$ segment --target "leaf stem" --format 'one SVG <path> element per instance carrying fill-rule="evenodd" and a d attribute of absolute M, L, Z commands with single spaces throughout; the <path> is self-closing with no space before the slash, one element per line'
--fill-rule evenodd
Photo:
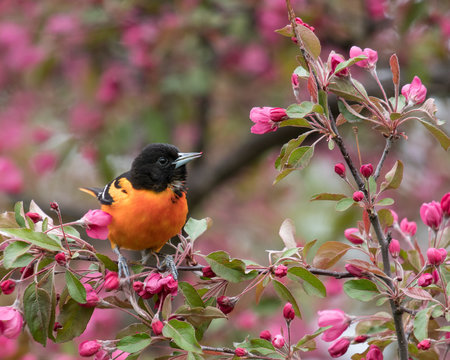
<path fill-rule="evenodd" d="M 380 175 L 381 170 L 385 160 L 392 146 L 393 141 L 393 137 L 391 134 L 390 136 L 386 138 L 385 148 L 384 149 L 381 157 L 375 171 L 374 176 L 375 181 L 377 180 Z"/>

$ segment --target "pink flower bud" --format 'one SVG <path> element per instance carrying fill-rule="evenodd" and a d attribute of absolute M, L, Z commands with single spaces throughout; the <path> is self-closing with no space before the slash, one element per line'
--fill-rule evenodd
<path fill-rule="evenodd" d="M 344 164 L 342 163 L 337 163 L 334 168 L 335 173 L 342 177 L 346 176 L 345 175 L 346 169 Z"/>
<path fill-rule="evenodd" d="M 216 277 L 216 275 L 212 269 L 211 266 L 206 266 L 202 268 L 202 273 L 204 277 L 211 278 Z"/>
<path fill-rule="evenodd" d="M 248 351 L 246 349 L 242 348 L 236 348 L 235 351 L 235 355 L 239 357 L 242 357 L 248 355 Z"/>
<path fill-rule="evenodd" d="M 285 340 L 283 336 L 281 334 L 276 334 L 272 340 L 272 343 L 274 347 L 278 349 L 282 348 L 285 344 Z"/>
<path fill-rule="evenodd" d="M 50 204 L 50 208 L 55 211 L 59 211 L 59 207 L 58 203 L 54 202 L 51 202 Z"/>
<path fill-rule="evenodd" d="M 64 266 L 65 266 L 67 262 L 65 253 L 61 252 L 55 255 L 55 260 L 59 265 Z"/>
<path fill-rule="evenodd" d="M 349 339 L 345 338 L 341 338 L 332 343 L 331 345 L 328 349 L 328 351 L 331 357 L 334 358 L 340 357 L 346 353 L 350 345 L 350 343 Z"/>
<path fill-rule="evenodd" d="M 316 29 L 312 26 L 302 21 L 302 19 L 298 17 L 296 17 L 295 20 L 296 24 L 298 24 L 306 27 L 312 31 L 314 32 L 315 30 Z"/>
<path fill-rule="evenodd" d="M 400 226 L 400 230 L 401 228 L 402 232 L 410 236 L 414 236 L 417 230 L 417 224 L 413 221 L 409 222 L 406 217 L 401 221 Z"/>
<path fill-rule="evenodd" d="M 104 240 L 108 238 L 108 226 L 112 220 L 112 216 L 108 213 L 98 209 L 90 210 L 84 215 L 80 221 L 81 225 L 86 226 L 86 231 L 88 235 L 92 238 Z"/>
<path fill-rule="evenodd" d="M 428 226 L 434 230 L 437 231 L 442 221 L 443 217 L 443 213 L 441 208 L 440 203 L 435 201 L 430 202 L 422 204 L 420 211 L 420 215 L 422 220 L 424 224 Z"/>
<path fill-rule="evenodd" d="M 372 164 L 368 163 L 369 164 L 363 164 L 360 168 L 360 172 L 365 178 L 369 178 L 373 173 L 374 169 Z"/>
<path fill-rule="evenodd" d="M 367 56 L 367 59 L 361 60 L 357 62 L 356 63 L 357 66 L 365 68 L 371 68 L 375 67 L 378 57 L 377 51 L 374 50 L 369 48 L 365 48 L 364 50 L 356 46 L 352 46 L 350 50 L 350 58 L 352 58 L 356 57 L 360 55 L 364 55 Z"/>
<path fill-rule="evenodd" d="M 390 253 L 393 258 L 397 258 L 399 256 L 400 250 L 400 244 L 398 240 L 394 239 L 392 239 L 389 245 L 389 249 Z"/>
<path fill-rule="evenodd" d="M 223 295 L 218 298 L 217 299 L 217 304 L 220 310 L 225 314 L 227 314 L 231 312 L 234 308 L 237 301 L 237 298 L 232 298 Z"/>
<path fill-rule="evenodd" d="M 272 108 L 270 111 L 270 120 L 277 122 L 281 121 L 287 118 L 287 114 L 285 109 L 281 108 Z"/>
<path fill-rule="evenodd" d="M 159 294 L 163 289 L 163 285 L 161 282 L 162 277 L 159 273 L 155 272 L 156 273 L 151 273 L 145 280 L 145 290 L 151 294 Z"/>
<path fill-rule="evenodd" d="M 10 279 L 3 281 L 0 284 L 1 292 L 2 290 L 3 294 L 8 295 L 14 292 L 15 288 L 15 281 Z"/>
<path fill-rule="evenodd" d="M 450 192 L 447 192 L 442 198 L 440 203 L 441 207 L 442 210 L 445 216 L 449 217 L 450 215 Z"/>
<path fill-rule="evenodd" d="M 291 77 L 291 83 L 293 88 L 295 89 L 299 87 L 299 82 L 298 75 L 294 73 L 293 73 Z"/>
<path fill-rule="evenodd" d="M 434 248 L 430 248 L 427 250 L 427 254 L 428 262 L 432 265 L 438 266 L 441 264 L 445 261 L 447 255 L 447 251 L 443 248 L 438 249 Z"/>
<path fill-rule="evenodd" d="M 356 228 L 349 228 L 344 231 L 344 235 L 346 238 L 348 240 L 354 244 L 357 245 L 362 244 L 364 241 L 358 229 Z"/>
<path fill-rule="evenodd" d="M 163 330 L 164 324 L 164 323 L 155 317 L 154 317 L 151 324 L 152 329 L 154 334 L 157 336 L 161 335 Z"/>
<path fill-rule="evenodd" d="M 274 272 L 275 276 L 281 278 L 287 275 L 287 271 L 288 269 L 285 265 L 281 264 L 276 267 Z"/>
<path fill-rule="evenodd" d="M 271 113 L 272 107 L 253 107 L 250 112 L 250 120 L 256 124 L 251 127 L 251 132 L 255 134 L 264 134 L 270 132 L 276 131 L 279 125 L 271 119 Z"/>
<path fill-rule="evenodd" d="M 288 302 L 289 303 L 286 303 L 283 309 L 283 315 L 286 321 L 290 322 L 291 321 L 295 318 L 295 312 L 292 304 Z"/>
<path fill-rule="evenodd" d="M 425 273 L 421 275 L 418 280 L 417 283 L 419 286 L 424 287 L 431 285 L 433 281 L 433 277 L 432 274 L 428 273 Z"/>
<path fill-rule="evenodd" d="M 381 350 L 378 346 L 374 345 L 370 345 L 368 353 L 366 355 L 366 360 L 383 360 L 383 354 Z"/>
<path fill-rule="evenodd" d="M 259 337 L 262 339 L 264 339 L 268 341 L 271 341 L 272 337 L 270 332 L 267 330 L 263 330 L 262 332 L 261 330 Z"/>
<path fill-rule="evenodd" d="M 333 53 L 334 54 L 330 54 L 329 63 L 330 61 L 330 75 L 334 73 L 336 69 L 337 66 L 341 63 L 345 61 L 345 60 L 341 55 Z M 346 68 L 341 70 L 337 73 L 335 75 L 339 77 L 344 77 L 349 75 L 349 71 L 348 68 Z"/>
<path fill-rule="evenodd" d="M 365 342 L 368 338 L 368 336 L 366 335 L 359 335 L 355 337 L 354 340 L 355 343 L 361 343 Z"/>
<path fill-rule="evenodd" d="M 105 279 L 105 283 L 104 281 L 105 289 L 106 291 L 110 291 L 117 290 L 119 287 L 120 283 L 119 278 L 117 272 L 110 271 L 106 274 Z"/>
<path fill-rule="evenodd" d="M 63 327 L 59 322 L 55 322 L 53 327 L 53 331 L 57 331 L 57 330 L 62 328 Z"/>
<path fill-rule="evenodd" d="M 364 199 L 364 193 L 360 191 L 357 191 L 353 193 L 353 199 L 355 202 L 359 202 Z"/>
<path fill-rule="evenodd" d="M 15 308 L 11 306 L 2 306 L 0 309 L 0 336 L 2 335 L 10 339 L 14 339 L 18 337 L 22 329 L 23 325 L 23 317 L 21 313 Z"/>
<path fill-rule="evenodd" d="M 94 355 L 99 351 L 101 347 L 101 343 L 96 340 L 89 340 L 83 342 L 79 344 L 78 351 L 79 351 L 79 355 L 83 357 L 89 357 Z"/>
<path fill-rule="evenodd" d="M 144 283 L 140 281 L 136 281 L 134 282 L 133 283 L 133 288 L 138 295 L 144 299 L 148 299 L 152 297 L 154 295 L 146 291 Z"/>
<path fill-rule="evenodd" d="M 323 333 L 322 338 L 323 340 L 328 342 L 332 341 L 336 339 L 347 329 L 351 322 L 350 317 L 340 309 L 330 310 L 318 311 L 318 325 L 321 327 L 326 327 L 331 325 L 332 327 L 328 329 Z"/>
<path fill-rule="evenodd" d="M 425 101 L 426 97 L 427 91 L 426 87 L 423 85 L 419 77 L 415 76 L 411 84 L 404 85 L 401 90 L 402 95 L 405 96 L 407 102 L 411 104 L 419 104 Z"/>
<path fill-rule="evenodd" d="M 435 269 L 433 269 L 432 274 L 433 279 L 433 283 L 436 284 L 438 283 L 440 279 L 439 272 Z"/>
<path fill-rule="evenodd" d="M 390 210 L 391 213 L 393 217 L 394 221 L 394 223 L 398 223 L 398 215 L 394 210 Z"/>
<path fill-rule="evenodd" d="M 426 350 L 430 349 L 431 345 L 431 341 L 429 339 L 425 339 L 418 343 L 417 348 L 421 350 Z"/>
<path fill-rule="evenodd" d="M 42 217 L 37 213 L 33 212 L 27 212 L 25 215 L 30 218 L 33 222 L 34 223 L 38 223 L 36 222 L 42 221 Z"/>
<path fill-rule="evenodd" d="M 346 270 L 352 275 L 359 278 L 363 276 L 363 270 L 351 264 L 346 264 L 345 267 Z"/>
<path fill-rule="evenodd" d="M 97 294 L 90 284 L 83 284 L 86 290 L 86 303 L 82 304 L 78 304 L 81 306 L 86 307 L 96 307 L 100 300 Z"/>

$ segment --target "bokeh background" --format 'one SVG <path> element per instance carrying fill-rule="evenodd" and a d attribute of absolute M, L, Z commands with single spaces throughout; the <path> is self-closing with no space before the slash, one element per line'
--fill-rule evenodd
<path fill-rule="evenodd" d="M 284 128 L 266 135 L 251 135 L 248 114 L 253 105 L 286 107 L 294 101 L 289 77 L 296 67 L 297 48 L 293 42 L 273 32 L 288 23 L 284 0 L 181 0 L 177 1 L 117 0 L 90 0 L 68 1 L 46 0 L 5 0 L 0 2 L 0 210 L 10 212 L 15 201 L 35 201 L 46 211 L 51 201 L 59 202 L 65 221 L 76 220 L 97 203 L 77 190 L 81 186 L 100 186 L 127 169 L 133 158 L 148 142 L 167 142 L 175 144 L 183 151 L 203 151 L 205 156 L 189 165 L 189 196 L 191 215 L 196 218 L 211 217 L 215 225 L 196 243 L 204 254 L 223 248 L 235 257 L 247 258 L 267 265 L 267 249 L 281 249 L 283 245 L 278 235 L 278 228 L 286 217 L 294 219 L 299 245 L 311 241 L 343 240 L 343 229 L 354 225 L 361 215 L 356 212 L 334 213 L 334 204 L 308 202 L 314 193 L 347 191 L 333 171 L 334 163 L 340 160 L 337 150 L 329 151 L 325 143 L 318 147 L 309 168 L 292 174 L 276 186 L 271 186 L 276 174 L 273 164 L 281 145 L 296 135 L 296 130 Z M 449 122 L 450 104 L 450 7 L 445 1 L 319 0 L 291 0 L 297 15 L 312 26 L 322 42 L 322 56 L 325 60 L 332 49 L 347 57 L 350 46 L 371 47 L 379 52 L 378 72 L 389 96 L 392 92 L 388 61 L 394 51 L 400 59 L 402 84 L 409 83 L 417 74 L 437 101 L 439 119 Z M 397 142 L 387 161 L 387 168 L 400 158 L 406 165 L 404 182 L 398 192 L 391 194 L 396 200 L 394 208 L 403 219 L 418 220 L 420 203 L 438 199 L 450 188 L 450 158 L 420 124 L 410 123 L 405 130 L 409 139 Z M 281 322 L 281 302 L 269 290 L 258 306 L 251 294 L 245 295 L 227 323 L 216 321 L 204 343 L 214 346 L 228 345 L 266 329 L 279 334 Z M 296 321 L 295 338 L 316 328 L 315 311 L 327 308 L 346 307 L 347 302 L 339 281 L 328 281 L 330 299 L 316 299 L 298 291 L 305 319 Z M 0 359 L 76 359 L 76 345 L 68 344 L 52 348 L 53 355 L 31 343 L 24 336 L 18 344 L 0 337 L 5 349 Z M 88 336 L 108 339 L 127 321 L 97 309 Z M 363 162 L 376 162 L 384 144 L 383 138 L 362 124 L 359 132 Z M 379 94 L 375 84 L 362 69 L 355 68 L 352 73 L 374 94 Z M 320 349 L 304 359 L 327 359 L 326 346 L 320 343 Z M 350 124 L 340 130 L 353 147 L 354 140 Z M 0 302 L 8 305 L 13 300 L 2 294 Z M 366 310 L 358 304 L 351 311 L 362 314 Z M 422 226 L 418 233 L 425 245 L 426 233 Z M 230 287 L 230 294 L 240 291 Z"/>

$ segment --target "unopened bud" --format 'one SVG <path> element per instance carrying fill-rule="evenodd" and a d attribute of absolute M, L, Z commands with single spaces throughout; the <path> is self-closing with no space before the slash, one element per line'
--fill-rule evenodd
<path fill-rule="evenodd" d="M 156 316 L 155 316 L 152 321 L 151 326 L 154 334 L 157 336 L 161 335 L 164 327 L 164 323 L 158 319 L 157 320 Z"/>
<path fill-rule="evenodd" d="M 219 296 L 221 297 L 217 298 L 217 303 L 219 308 L 224 314 L 228 314 L 229 313 L 233 310 L 238 299 L 235 297 L 231 298 L 227 296 Z"/>
<path fill-rule="evenodd" d="M 248 355 L 248 351 L 246 349 L 242 348 L 236 348 L 235 351 L 235 355 L 239 357 L 242 357 Z"/>
<path fill-rule="evenodd" d="M 54 202 L 51 202 L 50 204 L 50 208 L 55 211 L 58 211 L 59 210 L 59 206 L 58 203 Z"/>
<path fill-rule="evenodd" d="M 372 164 L 368 163 L 369 164 L 363 164 L 360 168 L 360 172 L 365 178 L 369 178 L 373 173 L 374 169 Z"/>
<path fill-rule="evenodd" d="M 262 332 L 261 330 L 259 337 L 262 339 L 264 339 L 268 341 L 271 341 L 272 337 L 270 332 L 267 330 L 263 330 Z"/>
<path fill-rule="evenodd" d="M 292 304 L 288 302 L 284 307 L 283 310 L 283 315 L 286 321 L 290 322 L 291 321 L 295 318 L 295 312 Z"/>
<path fill-rule="evenodd" d="M 42 218 L 38 213 L 32 212 L 27 212 L 25 215 L 30 218 L 33 222 L 34 223 L 36 223 L 42 220 Z"/>
<path fill-rule="evenodd" d="M 281 278 L 286 276 L 287 275 L 287 271 L 288 269 L 285 265 L 281 264 L 276 267 L 274 272 L 275 276 Z"/>
<path fill-rule="evenodd" d="M 105 279 L 105 283 L 104 283 L 106 292 L 107 291 L 111 291 L 116 290 L 118 289 L 120 284 L 118 275 L 116 272 L 110 271 L 106 274 Z"/>
<path fill-rule="evenodd" d="M 394 239 L 392 239 L 389 245 L 389 249 L 390 253 L 393 258 L 397 258 L 399 256 L 400 250 L 400 245 L 398 240 Z"/>
<path fill-rule="evenodd" d="M 342 177 L 346 176 L 345 175 L 346 169 L 344 164 L 342 163 L 337 163 L 334 168 L 335 173 Z"/>
<path fill-rule="evenodd" d="M 79 348 L 78 348 L 80 356 L 85 357 L 89 357 L 94 355 L 100 350 L 101 346 L 101 344 L 96 340 L 89 340 L 83 342 L 79 344 Z"/>
<path fill-rule="evenodd" d="M 357 191 L 353 193 L 353 199 L 355 202 L 359 202 L 364 199 L 364 193 L 360 191 Z"/>
<path fill-rule="evenodd" d="M 61 252 L 55 255 L 55 260 L 59 265 L 64 266 L 65 266 L 67 261 L 65 253 Z"/>
<path fill-rule="evenodd" d="M 8 279 L 9 280 L 2 281 L 0 284 L 1 291 L 6 295 L 11 294 L 13 291 L 14 293 L 15 286 L 15 282 L 14 280 Z"/>
<path fill-rule="evenodd" d="M 204 277 L 211 278 L 216 277 L 216 275 L 212 269 L 211 266 L 206 266 L 202 268 L 202 273 Z"/>

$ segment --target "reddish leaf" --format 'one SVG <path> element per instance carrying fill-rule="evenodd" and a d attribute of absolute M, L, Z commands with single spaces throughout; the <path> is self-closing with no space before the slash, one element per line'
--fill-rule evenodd
<path fill-rule="evenodd" d="M 423 289 L 416 287 L 410 287 L 412 288 L 407 288 L 401 289 L 405 295 L 414 299 L 423 300 L 432 300 L 433 298 L 428 292 Z"/>
<path fill-rule="evenodd" d="M 348 250 L 353 247 L 344 243 L 333 241 L 329 241 L 331 242 L 327 242 L 320 246 L 313 261 L 313 265 L 318 268 L 323 269 L 327 269 L 334 265 Z"/>
<path fill-rule="evenodd" d="M 400 70 L 398 58 L 396 54 L 393 54 L 390 58 L 390 65 L 391 71 L 393 75 L 393 81 L 394 85 L 398 87 L 399 86 Z"/>
<path fill-rule="evenodd" d="M 363 212 L 363 221 L 365 233 L 369 234 L 370 230 L 371 223 L 369 217 L 368 213 L 365 209 Z"/>
<path fill-rule="evenodd" d="M 379 268 L 373 264 L 362 260 L 357 259 L 353 259 L 346 262 L 350 264 L 351 264 L 363 270 L 377 275 L 386 277 L 387 275 Z"/>

